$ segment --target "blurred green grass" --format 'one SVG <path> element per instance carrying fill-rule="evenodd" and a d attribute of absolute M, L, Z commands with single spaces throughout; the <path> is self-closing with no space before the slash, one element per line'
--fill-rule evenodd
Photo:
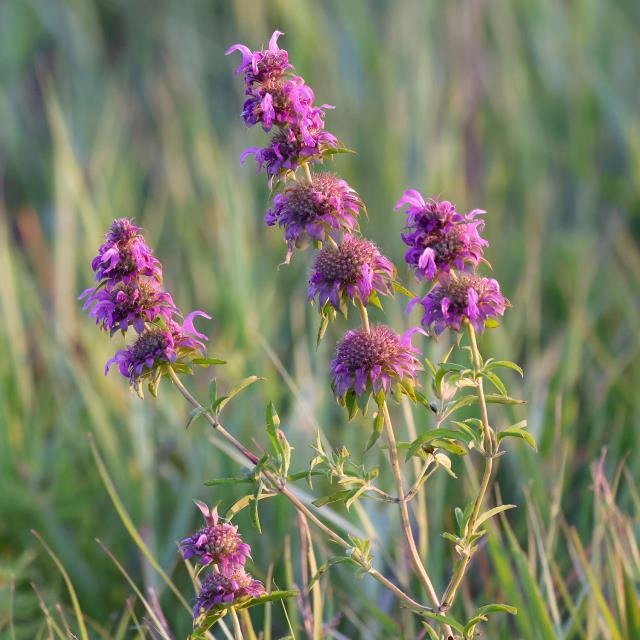
<path fill-rule="evenodd" d="M 371 217 L 362 227 L 398 265 L 402 263 L 401 218 L 392 207 L 405 187 L 444 195 L 462 208 L 485 207 L 492 264 L 513 306 L 502 327 L 483 338 L 485 350 L 525 366 L 529 424 L 541 447 L 539 456 L 517 447 L 499 465 L 505 500 L 523 505 L 507 517 L 526 554 L 520 557 L 503 529 L 477 560 L 463 605 L 468 607 L 472 593 L 532 607 L 531 586 L 537 583 L 556 638 L 614 638 L 569 528 L 574 525 L 623 638 L 638 633 L 637 483 L 640 353 L 640 179 L 639 6 L 633 2 L 481 2 L 250 0 L 223 2 L 8 0 L 0 5 L 0 351 L 0 588 L 0 629 L 8 623 L 12 575 L 16 579 L 15 616 L 19 637 L 35 637 L 43 619 L 29 582 L 34 580 L 47 603 L 68 599 L 61 579 L 28 530 L 36 528 L 56 551 L 75 582 L 85 612 L 106 627 L 116 623 L 130 590 L 94 539 L 100 536 L 141 585 L 158 589 L 164 610 L 177 634 L 186 635 L 190 620 L 133 546 L 101 483 L 84 433 L 92 432 L 126 507 L 156 557 L 167 570 L 177 567 L 175 542 L 196 523 L 191 497 L 230 502 L 235 494 L 204 489 L 202 479 L 234 474 L 237 465 L 213 447 L 199 446 L 210 436 L 202 423 L 183 433 L 188 408 L 166 383 L 158 401 L 139 402 L 115 375 L 104 379 L 101 368 L 115 347 L 81 312 L 76 295 L 90 284 L 89 262 L 111 218 L 134 215 L 165 265 L 166 282 L 182 309 L 203 308 L 212 314 L 210 352 L 230 362 L 218 372 L 224 386 L 252 373 L 268 376 L 260 388 L 253 387 L 229 414 L 230 428 L 245 440 L 262 437 L 263 405 L 273 398 L 298 455 L 305 460 L 317 424 L 333 443 L 363 444 L 368 430 L 344 424 L 326 383 L 328 359 L 340 329 L 332 328 L 317 354 L 313 343 L 318 319 L 305 302 L 305 284 L 311 253 L 298 254 L 289 268 L 276 269 L 285 252 L 279 233 L 262 225 L 268 197 L 263 178 L 237 163 L 240 150 L 263 139 L 260 131 L 247 131 L 238 117 L 243 91 L 224 52 L 230 43 L 264 44 L 274 28 L 281 29 L 292 60 L 323 102 L 335 104 L 327 125 L 360 155 L 339 158 L 335 168 L 364 196 Z M 381 622 L 371 622 L 372 611 L 390 614 L 395 606 L 372 586 L 337 568 L 327 589 L 328 618 L 349 598 L 339 629 L 350 638 L 367 628 L 379 637 L 396 637 Z M 276 562 L 276 578 L 283 580 L 283 539 L 289 534 L 299 549 L 289 506 L 272 500 L 264 509 L 265 535 L 257 536 L 243 517 L 258 571 Z M 432 551 L 427 564 L 441 586 L 447 579 L 448 547 L 437 537 L 463 499 L 461 486 L 442 479 L 427 488 Z M 627 455 L 627 475 L 616 496 L 621 512 L 604 495 L 594 496 L 592 467 L 605 447 L 608 478 Z M 487 637 L 544 638 L 541 617 L 531 608 L 515 622 L 496 619 Z M 378 557 L 395 556 L 395 519 L 374 507 L 367 512 L 378 539 Z M 409 323 L 398 300 L 386 311 L 398 327 Z M 178 567 L 176 580 L 189 598 L 189 577 Z M 209 376 L 201 373 L 192 384 L 205 394 Z M 427 355 L 437 357 L 445 345 L 424 344 Z M 283 381 L 281 367 L 291 375 L 290 387 Z"/>

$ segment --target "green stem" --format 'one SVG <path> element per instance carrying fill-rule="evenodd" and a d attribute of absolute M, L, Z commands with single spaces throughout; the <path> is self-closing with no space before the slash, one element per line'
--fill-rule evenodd
<path fill-rule="evenodd" d="M 361 301 L 359 296 L 355 297 L 356 302 L 361 318 L 363 329 L 366 333 L 370 333 L 370 326 L 367 309 Z"/>
<path fill-rule="evenodd" d="M 401 519 L 401 529 L 407 544 L 412 564 L 429 597 L 437 609 L 441 605 L 432 583 L 421 560 L 414 538 L 411 526 L 406 497 L 405 496 L 402 475 L 398 457 L 396 440 L 392 423 L 387 404 L 385 399 L 381 406 L 386 427 L 390 461 L 396 484 L 396 488 Z"/>
<path fill-rule="evenodd" d="M 233 624 L 234 634 L 235 640 L 244 640 L 244 638 L 238 617 L 236 612 L 234 608 L 229 609 Z"/>
<path fill-rule="evenodd" d="M 349 551 L 353 551 L 353 546 L 320 520 L 317 516 L 288 489 L 285 484 L 280 482 L 269 472 L 261 469 L 261 473 L 274 489 L 285 497 L 318 528 L 329 538 L 344 549 Z M 432 609 L 417 602 L 384 576 L 361 559 L 356 552 L 351 557 L 370 575 L 392 592 L 410 608 L 417 611 L 432 611 Z M 219 433 L 232 445 L 254 466 L 259 461 L 258 457 L 247 449 L 223 427 L 216 417 L 205 411 L 204 416 L 213 428 Z M 192 407 L 202 410 L 204 408 L 185 387 L 173 369 L 169 369 L 169 375 L 175 385 L 183 396 Z"/>
<path fill-rule="evenodd" d="M 490 484 L 493 469 L 494 453 L 494 444 L 492 430 L 489 423 L 486 399 L 484 393 L 482 378 L 478 378 L 476 387 L 481 411 L 485 453 L 485 466 L 480 488 L 475 500 L 471 516 L 467 524 L 467 536 L 472 536 L 487 492 Z M 469 547 L 461 560 L 458 569 L 453 575 L 445 591 L 440 609 L 445 612 L 451 607 L 454 601 L 459 587 L 469 566 L 473 553 Z M 477 344 L 475 329 L 471 323 L 467 322 L 470 343 L 475 373 L 479 372 L 482 366 L 482 359 Z"/>
<path fill-rule="evenodd" d="M 313 182 L 312 177 L 312 175 L 310 171 L 309 164 L 310 163 L 306 162 L 303 165 L 303 167 L 305 174 L 307 180 L 310 186 Z"/>

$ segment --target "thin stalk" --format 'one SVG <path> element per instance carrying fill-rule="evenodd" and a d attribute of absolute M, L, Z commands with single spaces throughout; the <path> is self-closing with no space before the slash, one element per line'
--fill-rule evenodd
<path fill-rule="evenodd" d="M 236 612 L 234 608 L 229 609 L 231 617 L 233 623 L 234 635 L 235 640 L 244 640 L 244 638 L 240 624 L 239 619 Z"/>
<path fill-rule="evenodd" d="M 367 309 L 361 301 L 359 296 L 355 297 L 356 302 L 361 318 L 363 329 L 366 333 L 370 333 L 370 326 Z"/>
<path fill-rule="evenodd" d="M 437 609 L 440 607 L 440 602 L 432 583 L 423 565 L 413 536 L 407 504 L 405 497 L 402 475 L 398 458 L 397 447 L 393 426 L 386 401 L 383 401 L 381 408 L 386 426 L 390 462 L 395 480 L 401 519 L 401 528 L 408 547 L 412 564 L 429 597 Z"/>
<path fill-rule="evenodd" d="M 267 479 L 274 489 L 284 496 L 319 529 L 329 538 L 344 549 L 351 551 L 354 547 L 324 523 L 282 483 L 275 478 L 269 472 L 262 470 L 262 475 Z M 362 566 L 365 571 L 392 592 L 409 607 L 418 611 L 432 611 L 432 609 L 417 602 L 375 569 L 369 566 L 354 553 L 351 557 Z M 243 455 L 254 467 L 260 459 L 251 452 L 226 430 L 220 422 L 209 412 L 204 412 L 204 416 L 213 428 L 219 433 Z M 170 367 L 169 375 L 175 385 L 183 396 L 194 408 L 203 410 L 204 408 L 185 387 L 175 372 Z"/>
<path fill-rule="evenodd" d="M 484 444 L 486 451 L 485 466 L 479 491 L 475 501 L 471 516 L 467 524 L 467 535 L 472 536 L 492 477 L 494 454 L 495 450 L 492 430 L 489 423 L 487 406 L 483 386 L 483 380 L 479 377 L 476 389 L 481 410 Z M 453 575 L 444 593 L 440 610 L 445 611 L 451 607 L 454 601 L 459 587 L 469 566 L 472 556 L 470 549 L 462 559 L 457 570 Z M 475 372 L 479 372 L 482 366 L 482 361 L 477 344 L 475 329 L 471 323 L 467 322 L 467 326 Z"/>
<path fill-rule="evenodd" d="M 309 163 L 307 162 L 306 161 L 303 165 L 304 170 L 305 174 L 307 180 L 310 185 L 313 183 L 312 176 L 311 171 L 310 173 Z"/>

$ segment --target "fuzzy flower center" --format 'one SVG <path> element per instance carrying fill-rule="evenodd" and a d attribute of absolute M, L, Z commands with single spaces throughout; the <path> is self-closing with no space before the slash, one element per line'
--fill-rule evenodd
<path fill-rule="evenodd" d="M 341 202 L 343 193 L 339 180 L 332 174 L 321 173 L 314 175 L 313 184 L 300 182 L 287 191 L 288 208 L 293 212 L 300 223 L 310 223 L 327 213 L 325 202 Z"/>
<path fill-rule="evenodd" d="M 339 282 L 345 284 L 354 284 L 362 273 L 362 266 L 366 264 L 373 269 L 379 252 L 373 243 L 353 237 L 349 239 L 345 238 L 341 244 L 336 248 L 329 246 L 325 247 L 318 254 L 314 263 L 314 272 L 321 276 L 325 282 Z"/>
<path fill-rule="evenodd" d="M 206 527 L 202 532 L 207 538 L 207 542 L 205 546 L 207 551 L 218 556 L 223 556 L 235 553 L 238 549 L 241 542 L 240 537 L 233 527 L 227 524 L 220 524 L 218 525 Z"/>
<path fill-rule="evenodd" d="M 131 357 L 133 361 L 144 362 L 147 358 L 156 356 L 166 351 L 171 346 L 168 335 L 160 329 L 154 329 L 141 334 L 134 344 L 130 348 Z"/>
<path fill-rule="evenodd" d="M 120 218 L 113 221 L 106 236 L 107 240 L 114 243 L 120 243 L 125 242 L 136 236 L 140 230 L 137 226 L 135 226 L 129 218 Z"/>
<path fill-rule="evenodd" d="M 355 331 L 348 333 L 337 348 L 336 361 L 344 365 L 352 372 L 362 368 L 369 369 L 376 365 L 385 366 L 407 350 L 402 344 L 399 337 L 388 327 L 381 325 L 373 325 L 369 334 L 363 331 Z"/>
<path fill-rule="evenodd" d="M 471 288 L 475 290 L 481 300 L 487 294 L 494 293 L 491 285 L 491 281 L 473 274 L 462 274 L 456 279 L 450 279 L 446 286 L 438 287 L 433 291 L 438 295 L 439 301 L 446 297 L 450 302 L 450 307 L 454 310 L 462 312 L 466 309 L 468 302 L 468 292 Z"/>

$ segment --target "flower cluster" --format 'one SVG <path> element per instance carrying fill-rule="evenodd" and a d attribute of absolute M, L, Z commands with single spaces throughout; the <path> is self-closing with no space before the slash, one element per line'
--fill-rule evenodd
<path fill-rule="evenodd" d="M 312 158 L 321 156 L 324 150 L 338 146 L 338 142 L 334 135 L 324 131 L 324 112 L 330 105 L 314 106 L 315 93 L 300 76 L 294 75 L 293 66 L 289 63 L 287 51 L 279 47 L 277 42 L 282 32 L 274 31 L 267 49 L 254 51 L 241 44 L 235 44 L 226 51 L 227 55 L 239 50 L 243 59 L 236 72 L 244 75 L 246 97 L 241 114 L 248 127 L 259 123 L 265 132 L 270 132 L 275 125 L 279 130 L 273 136 L 269 145 L 263 148 L 253 147 L 246 150 L 241 159 L 252 153 L 255 157 L 260 170 L 265 169 L 270 179 L 296 169 L 301 164 Z"/>
<path fill-rule="evenodd" d="M 406 262 L 415 272 L 418 279 L 438 280 L 427 296 L 415 298 L 410 305 L 421 304 L 424 310 L 422 326 L 438 334 L 448 327 L 459 332 L 465 319 L 479 332 L 483 331 L 487 321 L 503 314 L 508 302 L 502 295 L 497 280 L 481 277 L 473 272 L 483 259 L 483 249 L 489 244 L 480 234 L 484 226 L 484 221 L 475 219 L 486 212 L 476 209 L 461 216 L 451 202 L 434 198 L 426 200 L 417 190 L 407 190 L 397 204 L 396 209 L 406 208 L 406 224 L 402 239 L 409 248 L 405 255 Z"/>
<path fill-rule="evenodd" d="M 320 308 L 329 302 L 334 309 L 338 311 L 346 300 L 354 302 L 356 296 L 365 307 L 374 293 L 385 295 L 391 292 L 391 283 L 395 276 L 395 269 L 392 263 L 382 255 L 374 243 L 358 237 L 346 234 L 339 246 L 326 246 L 316 255 L 309 280 L 308 297 L 313 300 L 317 297 Z"/>
<path fill-rule="evenodd" d="M 112 336 L 119 330 L 125 335 L 131 326 L 138 336 L 131 344 L 120 350 L 106 363 L 105 374 L 116 363 L 121 373 L 140 394 L 140 384 L 143 378 L 152 379 L 163 372 L 159 369 L 162 365 L 174 363 L 184 358 L 200 357 L 205 350 L 204 343 L 208 338 L 196 330 L 193 324 L 193 318 L 200 316 L 210 319 L 203 311 L 193 311 L 182 320 L 182 314 L 175 304 L 170 293 L 162 288 L 162 266 L 147 245 L 140 229 L 129 218 L 120 218 L 113 221 L 96 256 L 91 263 L 98 285 L 83 292 L 79 298 L 85 299 L 83 308 L 95 320 L 97 325 Z"/>
<path fill-rule="evenodd" d="M 349 330 L 338 345 L 331 367 L 332 387 L 337 398 L 343 402 L 349 392 L 361 397 L 368 397 L 371 393 L 378 394 L 382 391 L 388 393 L 394 380 L 403 380 L 405 384 L 414 385 L 416 373 L 421 367 L 418 356 L 420 351 L 411 345 L 411 337 L 417 330 L 413 329 L 400 336 L 386 325 L 373 325 L 368 332 L 364 330 Z"/>
<path fill-rule="evenodd" d="M 285 188 L 284 192 L 276 195 L 272 207 L 266 211 L 265 221 L 268 226 L 277 225 L 283 229 L 288 246 L 287 261 L 291 256 L 294 248 L 302 248 L 310 241 L 324 242 L 328 235 L 332 236 L 342 231 L 349 233 L 357 230 L 357 217 L 363 205 L 358 195 L 345 181 L 330 173 L 316 173 L 311 183 L 299 181 Z"/>
<path fill-rule="evenodd" d="M 448 273 L 452 267 L 461 271 L 468 265 L 477 266 L 482 258 L 483 247 L 488 245 L 487 241 L 480 236 L 485 221 L 474 219 L 486 212 L 476 209 L 464 215 L 457 213 L 454 205 L 448 201 L 440 201 L 436 198 L 425 201 L 420 193 L 414 190 L 406 191 L 397 204 L 396 209 L 407 206 L 405 231 L 402 235 L 403 242 L 410 248 L 405 255 L 405 260 L 415 271 L 418 278 L 432 280 L 443 273 Z"/>
<path fill-rule="evenodd" d="M 216 568 L 204 579 L 200 592 L 196 598 L 193 614 L 195 619 L 215 606 L 232 604 L 240 599 L 248 597 L 258 597 L 266 593 L 262 583 L 246 572 L 244 565 L 251 552 L 249 545 L 244 543 L 236 527 L 220 519 L 216 508 L 211 509 L 203 502 L 195 502 L 204 516 L 205 526 L 197 532 L 181 541 L 180 546 L 184 559 L 195 557 L 204 565 L 212 565 Z"/>

